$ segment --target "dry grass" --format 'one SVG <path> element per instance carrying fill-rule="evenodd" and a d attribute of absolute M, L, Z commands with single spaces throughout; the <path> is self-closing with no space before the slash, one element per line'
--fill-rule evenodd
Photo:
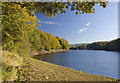
<path fill-rule="evenodd" d="M 11 81 L 15 80 L 17 72 L 17 69 L 21 66 L 23 61 L 22 57 L 19 56 L 19 55 L 6 51 L 2 51 L 2 79 L 7 81 Z"/>
<path fill-rule="evenodd" d="M 7 51 L 3 51 L 5 52 L 2 52 L 2 65 L 5 65 L 11 67 L 20 66 L 21 65 L 23 61 L 22 62 L 22 57 L 21 57 L 16 54 L 11 53 Z"/>

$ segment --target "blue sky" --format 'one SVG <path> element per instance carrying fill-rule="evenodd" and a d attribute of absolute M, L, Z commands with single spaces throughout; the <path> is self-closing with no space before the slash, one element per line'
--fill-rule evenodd
<path fill-rule="evenodd" d="M 107 8 L 102 8 L 101 6 L 97 5 L 95 7 L 95 14 L 83 14 L 77 15 L 76 16 L 75 11 L 70 11 L 70 9 L 66 10 L 66 13 L 64 15 L 60 15 L 60 14 L 55 17 L 57 18 L 48 18 L 40 14 L 36 14 L 36 17 L 41 20 L 41 27 L 38 27 L 39 30 L 43 30 L 45 32 L 50 33 L 55 36 L 66 39 L 70 44 L 81 43 L 89 43 L 97 41 L 109 41 L 118 38 L 118 3 L 116 2 L 109 2 Z"/>

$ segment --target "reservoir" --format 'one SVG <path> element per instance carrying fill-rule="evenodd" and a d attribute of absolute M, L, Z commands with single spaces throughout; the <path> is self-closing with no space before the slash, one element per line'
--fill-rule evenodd
<path fill-rule="evenodd" d="M 71 50 L 71 51 L 56 53 L 47 54 L 41 55 L 37 55 L 32 58 L 44 61 L 58 65 L 70 68 L 78 71 L 82 71 L 90 74 L 94 74 L 108 77 L 114 78 L 118 78 L 118 56 L 120 53 L 118 52 L 105 51 L 95 50 Z"/>

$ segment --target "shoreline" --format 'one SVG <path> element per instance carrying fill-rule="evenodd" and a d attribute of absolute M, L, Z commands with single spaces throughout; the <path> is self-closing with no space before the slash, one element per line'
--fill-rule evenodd
<path fill-rule="evenodd" d="M 4 55 L 2 58 L 4 62 L 3 61 L 4 65 L 4 71 L 2 71 L 4 74 L 4 79 L 7 76 L 8 76 L 6 79 L 7 80 L 15 81 L 13 80 L 20 81 L 109 81 L 107 82 L 112 81 L 117 81 L 118 79 L 108 77 L 97 75 L 86 73 L 82 71 L 79 71 L 65 67 L 58 65 L 50 63 L 43 61 L 37 60 L 30 57 L 23 58 L 23 57 L 20 58 L 18 54 L 15 54 L 7 51 L 3 51 L 3 55 Z M 12 71 L 8 71 L 8 68 L 10 68 L 13 67 Z M 12 63 L 10 66 L 9 63 Z M 16 73 L 18 72 L 22 72 L 20 73 Z M 14 71 L 15 71 L 17 72 L 13 72 Z M 7 71 L 7 75 L 6 74 Z M 8 75 L 9 72 L 9 76 Z M 17 74 L 17 78 L 16 76 Z M 21 77 L 22 75 L 22 79 Z M 12 56 L 9 56 L 10 55 Z M 23 63 L 20 63 L 21 62 Z M 15 63 L 17 64 L 14 64 Z"/>
<path fill-rule="evenodd" d="M 61 49 L 54 49 L 56 50 L 52 50 L 48 51 L 46 50 L 36 51 L 32 52 L 30 56 L 31 57 L 38 55 L 46 54 L 53 53 L 64 52 L 69 51 L 71 50 Z"/>
<path fill-rule="evenodd" d="M 53 50 L 47 51 L 45 50 L 39 51 L 35 54 L 37 55 L 32 55 L 31 59 L 32 57 L 33 59 L 33 56 L 45 54 L 55 53 L 62 52 L 71 51 L 71 49 L 68 50 L 64 49 L 55 49 L 57 50 Z M 84 72 L 86 74 L 98 76 L 108 78 L 108 79 L 111 78 L 109 79 L 119 80 L 116 78 L 108 77 L 100 75 L 92 74 L 91 74 Z M 51 63 L 43 61 L 40 62 L 43 62 L 51 64 L 65 68 L 63 67 L 65 66 L 62 66 Z M 78 71 L 67 67 L 64 67 L 69 69 L 71 70 Z M 82 72 L 84 71 L 79 71 Z M 104 51 L 106 51 L 105 49 Z M 102 49 L 102 51 L 103 51 L 103 50 Z"/>
<path fill-rule="evenodd" d="M 92 50 L 97 51 L 95 50 L 99 51 L 103 51 L 114 52 L 120 52 L 120 51 L 108 50 L 104 50 L 92 49 L 77 49 L 80 50 Z M 69 49 L 72 50 L 78 50 L 76 49 Z"/>
<path fill-rule="evenodd" d="M 111 78 L 109 77 L 103 76 L 92 74 L 87 73 L 82 71 L 79 71 L 69 68 L 54 64 L 43 61 L 41 61 L 31 58 L 27 59 L 24 61 L 28 63 L 26 64 L 31 64 L 31 66 L 26 69 L 32 69 L 32 71 L 36 72 L 32 79 L 29 81 L 35 81 L 35 80 L 39 81 L 37 80 L 42 81 L 107 81 L 106 83 L 110 81 L 115 81 L 119 80 L 115 78 Z M 36 79 L 36 75 L 38 78 L 39 74 L 41 78 Z M 35 63 L 37 64 L 34 64 Z"/>

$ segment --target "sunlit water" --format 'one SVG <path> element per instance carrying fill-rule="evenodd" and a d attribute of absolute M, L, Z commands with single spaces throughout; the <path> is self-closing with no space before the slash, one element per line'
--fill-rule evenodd
<path fill-rule="evenodd" d="M 118 52 L 105 51 L 91 50 L 71 50 L 73 51 L 65 52 L 55 53 L 42 55 L 34 56 L 35 59 L 37 59 L 51 63 L 63 66 L 74 69 L 80 71 L 86 72 L 87 73 L 99 75 L 104 76 L 115 78 L 118 78 Z"/>

